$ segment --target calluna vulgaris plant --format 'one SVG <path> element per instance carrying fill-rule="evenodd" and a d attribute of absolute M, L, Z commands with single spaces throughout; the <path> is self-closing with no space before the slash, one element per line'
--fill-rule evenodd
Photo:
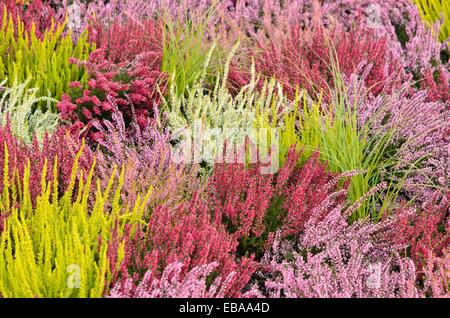
<path fill-rule="evenodd" d="M 14 134 L 9 124 L 0 128 L 0 164 L 3 168 L 0 183 L 0 189 L 7 189 L 8 186 L 13 186 L 18 190 L 15 192 L 10 192 L 10 201 L 12 206 L 19 204 L 22 196 L 21 192 L 23 179 L 25 171 L 28 165 L 28 160 L 32 163 L 29 168 L 29 178 L 28 182 L 31 201 L 35 206 L 37 198 L 42 192 L 42 181 L 41 179 L 43 168 L 46 161 L 48 166 L 57 159 L 58 163 L 56 173 L 52 170 L 45 175 L 47 182 L 57 182 L 60 195 L 66 191 L 71 179 L 71 172 L 73 168 L 73 159 L 80 150 L 83 149 L 77 164 L 80 170 L 75 172 L 77 179 L 81 178 L 80 172 L 83 168 L 86 173 L 93 162 L 92 152 L 88 149 L 82 147 L 82 142 L 80 139 L 70 135 L 67 129 L 61 127 L 56 130 L 52 136 L 45 135 L 40 144 L 35 137 L 31 144 L 25 144 L 23 140 L 17 138 Z M 1 214 L 4 216 L 9 211 L 5 211 Z"/>
<path fill-rule="evenodd" d="M 59 24 L 55 26 L 55 30 L 46 30 L 41 38 L 37 37 L 34 31 L 35 27 L 33 24 L 30 31 L 26 30 L 24 24 L 18 17 L 15 23 L 11 15 L 5 8 L 3 11 L 0 32 L 0 77 L 8 78 L 10 85 L 15 80 L 22 83 L 30 78 L 29 85 L 38 89 L 38 96 L 47 96 L 59 99 L 64 91 L 67 91 L 69 83 L 73 81 L 80 81 L 84 83 L 88 80 L 85 70 L 69 63 L 71 58 L 86 60 L 92 48 L 87 41 L 87 32 L 74 43 L 70 35 L 63 35 L 65 24 Z M 39 107 L 45 110 L 47 104 L 39 101 Z M 54 111 L 54 105 L 50 108 Z"/>
<path fill-rule="evenodd" d="M 121 111 L 128 125 L 132 120 L 136 122 L 143 128 L 149 124 L 149 119 L 153 114 L 154 107 L 159 105 L 160 99 L 160 92 L 164 90 L 164 77 L 160 70 L 161 56 L 161 50 L 159 43 L 161 36 L 157 25 L 153 21 L 149 20 L 143 24 L 131 22 L 122 25 L 115 23 L 109 28 L 105 30 L 99 24 L 90 33 L 98 48 L 91 54 L 87 63 L 73 60 L 74 66 L 82 69 L 85 63 L 90 77 L 87 88 L 77 81 L 70 83 L 70 93 L 62 95 L 62 100 L 57 106 L 63 120 L 69 121 L 75 130 L 90 129 L 95 120 L 110 119 L 113 112 Z M 89 135 L 94 141 L 104 137 L 98 131 L 92 130 Z"/>
<path fill-rule="evenodd" d="M 444 0 L 57 0 L 0 0 L 0 267 L 0 297 L 98 297 L 121 298 L 208 297 L 371 297 L 449 297 L 450 293 L 450 94 L 449 7 Z"/>
<path fill-rule="evenodd" d="M 81 154 L 81 150 L 76 157 L 69 185 L 60 199 L 57 181 L 46 183 L 47 160 L 43 166 L 42 177 L 42 189 L 33 208 L 29 189 L 30 161 L 25 169 L 22 186 L 22 198 L 18 205 L 12 205 L 9 199 L 10 193 L 19 191 L 14 187 L 7 183 L 8 179 L 4 179 L 0 213 L 11 212 L 5 223 L 5 227 L 0 237 L 0 294 L 4 297 L 101 297 L 110 279 L 107 251 L 112 227 L 123 208 L 119 203 L 120 187 L 110 196 L 112 180 L 104 191 L 97 190 L 93 206 L 88 200 L 93 179 L 94 166 L 90 169 L 85 182 L 79 182 L 75 191 L 76 172 L 78 168 L 77 160 Z M 53 168 L 53 174 L 57 172 L 58 162 L 56 158 Z M 144 209 L 145 203 L 135 207 L 138 212 Z M 8 162 L 6 161 L 4 170 L 8 171 Z"/>
<path fill-rule="evenodd" d="M 50 111 L 51 107 L 46 107 L 47 111 L 43 112 L 39 109 L 33 110 L 37 103 L 41 101 L 45 101 L 49 104 L 56 102 L 56 100 L 45 97 L 36 98 L 37 89 L 27 88 L 28 81 L 20 84 L 14 81 L 10 88 L 4 88 L 3 94 L 0 100 L 0 124 L 4 126 L 9 123 L 15 135 L 26 143 L 30 144 L 35 136 L 41 142 L 46 133 L 52 133 L 58 123 L 58 115 Z M 5 79 L 0 85 L 0 87 L 7 83 Z"/>

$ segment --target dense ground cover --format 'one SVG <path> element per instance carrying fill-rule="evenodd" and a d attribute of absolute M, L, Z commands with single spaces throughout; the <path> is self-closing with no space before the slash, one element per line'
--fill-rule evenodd
<path fill-rule="evenodd" d="M 450 4 L 444 0 L 233 0 L 225 1 L 203 0 L 0 0 L 0 272 L 0 297 L 450 297 Z"/>

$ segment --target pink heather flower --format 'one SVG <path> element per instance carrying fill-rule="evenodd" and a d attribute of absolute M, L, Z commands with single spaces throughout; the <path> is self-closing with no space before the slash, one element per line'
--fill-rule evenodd
<path fill-rule="evenodd" d="M 244 296 L 262 295 L 270 297 L 326 297 L 350 298 L 377 297 L 418 297 L 419 293 L 415 285 L 416 275 L 414 263 L 409 259 L 400 257 L 396 251 L 398 247 L 387 241 L 383 241 L 377 233 L 384 228 L 389 227 L 390 221 L 374 225 L 369 222 L 358 222 L 350 226 L 338 207 L 333 209 L 321 220 L 309 221 L 306 226 L 304 234 L 300 235 L 294 243 L 281 240 L 281 232 L 276 235 L 271 251 L 267 252 L 261 264 L 260 274 L 264 281 L 265 288 L 259 291 L 255 287 L 250 293 Z"/>
<path fill-rule="evenodd" d="M 77 82 L 71 82 L 69 85 L 70 88 L 75 88 L 82 89 L 82 84 L 81 86 L 80 82 L 76 81 Z"/>
<path fill-rule="evenodd" d="M 87 108 L 83 108 L 82 110 L 82 114 L 86 117 L 87 120 L 91 120 L 93 118 L 91 113 Z"/>
<path fill-rule="evenodd" d="M 441 257 L 437 257 L 433 255 L 430 255 L 426 262 L 423 270 L 425 286 L 424 289 L 424 296 L 429 297 L 439 297 L 448 298 L 450 295 L 450 250 L 448 247 L 443 251 L 443 255 Z"/>
<path fill-rule="evenodd" d="M 150 271 L 147 272 L 137 286 L 129 279 L 115 285 L 110 292 L 108 297 L 117 298 L 220 298 L 225 296 L 227 282 L 231 281 L 235 273 L 229 274 L 228 278 L 224 280 L 224 284 L 220 284 L 222 280 L 219 276 L 208 288 L 206 280 L 218 266 L 217 262 L 195 267 L 186 274 L 182 276 L 183 263 L 177 262 L 167 265 L 161 276 L 155 275 Z"/>

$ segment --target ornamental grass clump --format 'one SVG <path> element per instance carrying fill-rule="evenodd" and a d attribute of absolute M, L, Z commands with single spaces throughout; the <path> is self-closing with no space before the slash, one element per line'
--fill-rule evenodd
<path fill-rule="evenodd" d="M 112 121 L 97 122 L 94 127 L 106 137 L 98 143 L 101 150 L 97 155 L 97 170 L 104 184 L 115 165 L 124 167 L 124 175 L 122 200 L 130 205 L 135 201 L 137 196 L 150 186 L 152 187 L 148 215 L 150 215 L 153 208 L 158 205 L 164 205 L 173 207 L 186 200 L 191 198 L 193 191 L 202 189 L 204 181 L 196 177 L 199 169 L 196 164 L 187 164 L 176 162 L 170 143 L 170 134 L 163 128 L 164 120 L 156 115 L 150 125 L 142 129 L 137 123 L 132 123 L 131 127 L 127 127 L 120 112 L 112 114 Z"/>

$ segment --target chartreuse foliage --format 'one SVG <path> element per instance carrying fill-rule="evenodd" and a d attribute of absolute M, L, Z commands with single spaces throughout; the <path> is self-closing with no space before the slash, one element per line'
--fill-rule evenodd
<path fill-rule="evenodd" d="M 3 176 L 3 190 L 0 203 L 0 212 L 9 214 L 4 224 L 4 229 L 0 237 L 0 296 L 5 297 L 101 297 L 110 282 L 110 264 L 107 256 L 108 242 L 111 238 L 112 229 L 119 224 L 119 230 L 123 231 L 124 221 L 129 222 L 140 219 L 149 196 L 148 192 L 144 200 L 138 198 L 131 213 L 119 203 L 124 174 L 120 174 L 117 190 L 111 191 L 116 175 L 115 168 L 106 187 L 102 192 L 99 180 L 94 200 L 90 203 L 95 162 L 89 172 L 83 178 L 83 171 L 77 171 L 80 151 L 76 157 L 71 176 L 71 181 L 66 191 L 60 196 L 57 182 L 47 182 L 47 164 L 45 163 L 42 175 L 42 192 L 33 208 L 30 197 L 29 186 L 30 163 L 26 168 L 21 187 L 17 187 L 5 172 Z M 11 197 L 20 197 L 19 206 L 11 206 Z M 118 251 L 119 263 L 123 255 L 123 243 Z M 8 155 L 6 151 L 4 172 L 8 171 Z M 57 172 L 57 158 L 53 166 L 53 175 Z"/>
<path fill-rule="evenodd" d="M 393 140 L 393 129 L 380 135 L 372 132 L 370 122 L 365 123 L 361 128 L 358 123 L 357 110 L 358 100 L 350 101 L 347 92 L 348 88 L 344 84 L 337 70 L 335 75 L 335 97 L 329 105 L 324 104 L 321 97 L 316 101 L 309 98 L 306 92 L 297 92 L 294 101 L 290 102 L 285 100 L 279 103 L 280 93 L 270 98 L 273 102 L 262 104 L 266 107 L 257 109 L 255 124 L 257 128 L 269 127 L 278 129 L 280 156 L 280 162 L 283 163 L 288 150 L 293 146 L 302 151 L 301 163 L 305 162 L 315 150 L 319 150 L 322 160 L 326 161 L 331 171 L 341 173 L 352 171 L 359 173 L 352 178 L 349 190 L 349 198 L 355 202 L 362 198 L 373 188 L 385 181 L 382 176 L 386 177 L 391 166 L 395 164 L 395 151 L 389 147 Z M 361 200 L 361 205 L 353 216 L 355 218 L 364 218 L 371 216 L 377 219 L 383 213 L 396 198 L 403 182 L 404 175 L 399 182 L 388 182 L 384 194 L 382 207 L 375 208 L 379 199 L 378 194 L 373 196 L 371 200 Z M 274 85 L 272 79 L 269 87 Z"/>
<path fill-rule="evenodd" d="M 441 21 L 441 24 L 439 32 L 439 38 L 441 42 L 449 41 L 450 33 L 450 5 L 448 0 L 413 0 L 417 6 L 421 15 L 422 19 L 431 24 Z"/>
<path fill-rule="evenodd" d="M 3 12 L 3 16 L 0 31 L 0 78 L 8 78 L 11 85 L 15 78 L 20 83 L 30 79 L 30 86 L 37 88 L 39 96 L 48 96 L 59 99 L 62 93 L 67 90 L 70 81 L 78 81 L 83 83 L 87 82 L 87 74 L 84 69 L 70 63 L 71 58 L 82 60 L 87 60 L 89 54 L 93 48 L 87 41 L 87 31 L 78 38 L 76 45 L 73 41 L 70 30 L 64 35 L 65 23 L 57 25 L 44 33 L 42 40 L 36 37 L 33 24 L 30 33 L 26 31 L 22 22 L 18 16 L 16 24 L 5 8 Z M 42 101 L 37 104 L 44 110 L 47 106 L 46 102 Z M 55 104 L 51 104 L 52 111 L 56 110 Z"/>

